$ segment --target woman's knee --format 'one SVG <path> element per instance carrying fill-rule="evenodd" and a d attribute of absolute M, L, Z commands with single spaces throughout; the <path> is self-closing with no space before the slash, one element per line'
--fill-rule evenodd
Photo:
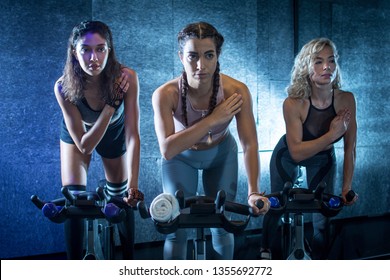
<path fill-rule="evenodd" d="M 111 159 L 106 158 L 102 158 L 103 166 L 104 166 L 105 174 L 107 181 L 118 184 L 123 182 L 127 180 L 128 176 L 127 177 L 126 160 L 126 154 L 120 157 Z"/>
<path fill-rule="evenodd" d="M 114 196 L 120 196 L 120 197 L 124 196 L 127 189 L 127 180 L 123 181 L 125 182 L 118 183 L 114 183 L 107 181 L 105 187 L 109 195 Z"/>

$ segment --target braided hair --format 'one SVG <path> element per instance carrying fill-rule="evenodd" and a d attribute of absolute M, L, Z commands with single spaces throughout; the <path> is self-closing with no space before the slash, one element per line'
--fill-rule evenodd
<path fill-rule="evenodd" d="M 217 57 L 219 57 L 224 40 L 223 36 L 210 24 L 205 22 L 196 22 L 188 25 L 178 33 L 179 52 L 183 53 L 183 49 L 185 44 L 187 40 L 195 38 L 199 39 L 210 38 L 214 41 L 216 49 Z M 216 106 L 217 100 L 217 94 L 219 89 L 220 83 L 220 65 L 218 60 L 217 62 L 217 66 L 213 76 L 213 91 L 209 103 L 208 111 L 207 115 L 211 114 Z M 183 120 L 186 126 L 188 126 L 187 109 L 187 102 L 188 84 L 187 75 L 184 70 L 180 78 L 181 88 L 182 109 L 183 115 Z"/>

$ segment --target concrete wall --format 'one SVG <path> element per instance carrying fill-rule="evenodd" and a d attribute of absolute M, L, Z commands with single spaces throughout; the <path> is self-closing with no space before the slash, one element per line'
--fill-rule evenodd
<path fill-rule="evenodd" d="M 60 197 L 59 124 L 61 115 L 53 93 L 54 82 L 61 75 L 66 55 L 67 40 L 73 26 L 85 19 L 103 20 L 111 27 L 118 56 L 121 62 L 138 71 L 140 81 L 141 131 L 142 149 L 140 185 L 148 203 L 161 192 L 159 162 L 160 156 L 153 126 L 151 94 L 162 83 L 180 74 L 182 68 L 177 55 L 176 34 L 186 23 L 202 20 L 212 23 L 226 37 L 221 60 L 221 71 L 246 83 L 252 94 L 259 138 L 262 176 L 261 185 L 263 190 L 269 191 L 269 160 L 273 147 L 284 132 L 284 125 L 281 108 L 295 53 L 305 43 L 314 37 L 327 36 L 334 40 L 340 50 L 341 68 L 344 74 L 344 89 L 354 92 L 357 100 L 358 135 L 356 172 L 353 185 L 360 196 L 359 204 L 344 210 L 339 216 L 379 215 L 389 211 L 390 188 L 388 177 L 390 159 L 385 155 L 389 150 L 389 133 L 390 119 L 388 114 L 390 107 L 388 75 L 389 51 L 390 6 L 388 1 L 330 0 L 326 1 L 258 0 L 171 1 L 149 0 L 91 0 L 53 1 L 2 0 L 0 4 L 0 25 L 3 35 L 0 39 L 0 84 L 0 186 L 1 190 L 0 217 L 0 258 L 8 258 L 64 252 L 62 226 L 48 222 L 30 201 L 30 195 L 36 194 L 45 200 Z M 141 220 L 137 215 L 136 242 L 146 242 L 164 239 L 155 230 L 150 220 Z M 103 170 L 99 157 L 94 154 L 88 178 L 89 188 L 94 190 L 99 179 L 103 179 Z M 238 201 L 245 203 L 247 189 L 244 169 L 241 162 Z M 337 148 L 340 176 L 342 165 L 342 143 Z M 261 227 L 261 218 L 251 222 L 250 228 Z M 236 136 L 234 122 L 231 129 Z"/>

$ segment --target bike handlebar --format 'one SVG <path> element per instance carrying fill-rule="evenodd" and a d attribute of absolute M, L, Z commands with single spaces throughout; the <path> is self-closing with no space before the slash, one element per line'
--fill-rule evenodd
<path fill-rule="evenodd" d="M 281 192 L 273 193 L 265 195 L 271 201 L 270 213 L 286 213 L 309 212 L 319 212 L 328 217 L 332 217 L 337 215 L 340 212 L 344 205 L 342 197 L 333 194 L 325 193 L 326 183 L 320 182 L 314 191 L 304 188 L 293 188 L 291 182 L 287 182 Z M 346 201 L 352 201 L 356 195 L 354 191 L 350 190 L 346 196 Z"/>
<path fill-rule="evenodd" d="M 264 203 L 263 200 L 258 200 L 255 202 L 255 206 L 260 209 L 262 209 L 264 207 Z"/>
<path fill-rule="evenodd" d="M 255 216 L 250 206 L 228 201 L 226 201 L 226 193 L 223 191 L 219 191 L 215 199 L 207 196 L 196 196 L 185 198 L 183 191 L 177 191 L 175 195 L 180 208 L 180 214 L 173 220 L 166 222 L 161 222 L 154 220 L 156 228 L 160 233 L 167 234 L 175 232 L 178 228 L 224 228 L 227 232 L 236 233 L 245 229 L 251 216 Z M 138 209 L 142 218 L 146 219 L 151 217 L 149 209 L 144 202 L 139 202 L 137 206 Z M 225 212 L 226 211 L 246 216 L 246 218 L 237 221 L 233 221 L 226 217 Z"/>
<path fill-rule="evenodd" d="M 102 187 L 98 187 L 95 192 L 88 191 L 77 194 L 71 193 L 67 187 L 63 187 L 61 191 L 64 197 L 47 202 L 41 200 L 38 196 L 34 195 L 31 196 L 31 200 L 38 209 L 42 210 L 43 215 L 53 222 L 58 223 L 62 223 L 71 218 L 105 219 L 113 223 L 118 223 L 124 220 L 126 213 L 125 209 L 129 207 L 121 198 L 113 196 L 109 196 Z"/>

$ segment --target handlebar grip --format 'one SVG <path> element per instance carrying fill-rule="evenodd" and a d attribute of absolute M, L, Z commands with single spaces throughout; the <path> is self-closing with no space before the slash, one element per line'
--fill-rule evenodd
<path fill-rule="evenodd" d="M 144 201 L 139 201 L 137 204 L 137 208 L 140 214 L 141 218 L 146 219 L 150 218 L 151 217 L 146 205 Z"/>
<path fill-rule="evenodd" d="M 287 198 L 289 193 L 293 186 L 292 182 L 288 181 L 284 184 L 284 186 L 282 192 L 282 198 L 283 196 L 286 200 Z"/>
<path fill-rule="evenodd" d="M 289 188 L 290 190 L 293 186 L 292 182 L 288 181 L 286 182 L 285 183 L 283 189 L 284 190 L 289 191 Z"/>
<path fill-rule="evenodd" d="M 100 186 L 96 188 L 96 192 L 98 196 L 100 199 L 101 200 L 108 199 L 108 198 L 105 191 L 104 192 L 104 187 Z"/>
<path fill-rule="evenodd" d="M 317 186 L 315 190 L 314 195 L 315 199 L 320 199 L 327 185 L 326 186 L 326 182 L 322 181 L 317 185 Z"/>
<path fill-rule="evenodd" d="M 37 196 L 36 195 L 32 195 L 31 198 L 31 200 L 37 208 L 42 209 L 45 203 Z"/>
<path fill-rule="evenodd" d="M 225 191 L 221 190 L 219 191 L 218 191 L 215 201 L 216 209 L 217 209 L 221 208 L 224 204 L 226 200 L 226 195 Z"/>
<path fill-rule="evenodd" d="M 242 215 L 249 215 L 253 214 L 252 211 L 252 207 L 251 207 L 248 205 L 246 205 L 230 201 L 225 201 L 224 207 L 225 205 L 225 210 L 230 212 Z"/>
<path fill-rule="evenodd" d="M 72 204 L 76 199 L 76 197 L 71 193 L 67 187 L 62 187 L 61 191 L 63 195 L 64 195 L 66 199 L 70 201 Z"/>
<path fill-rule="evenodd" d="M 186 205 L 185 201 L 184 192 L 182 190 L 178 190 L 175 192 L 175 196 L 179 203 L 179 205 L 180 209 L 186 208 L 185 207 L 185 203 Z"/>
<path fill-rule="evenodd" d="M 283 202 L 283 205 L 288 199 L 288 197 L 289 193 L 293 186 L 292 182 L 288 181 L 286 182 L 285 183 L 283 189 L 281 193 L 281 198 Z"/>
<path fill-rule="evenodd" d="M 356 193 L 352 190 L 351 190 L 347 193 L 346 198 L 347 202 L 351 202 L 354 198 L 356 195 Z"/>
<path fill-rule="evenodd" d="M 260 209 L 262 209 L 264 206 L 264 201 L 260 199 L 255 202 L 255 206 Z"/>

